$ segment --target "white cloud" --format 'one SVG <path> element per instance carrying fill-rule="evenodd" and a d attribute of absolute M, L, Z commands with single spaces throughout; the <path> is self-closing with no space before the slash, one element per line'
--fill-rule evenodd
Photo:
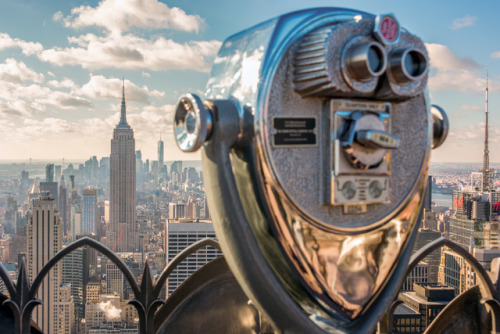
<path fill-rule="evenodd" d="M 444 69 L 480 69 L 480 65 L 476 61 L 471 58 L 464 57 L 460 57 L 446 46 L 441 44 L 427 43 L 426 46 L 429 55 L 430 61 L 431 66 L 435 68 Z"/>
<path fill-rule="evenodd" d="M 93 26 L 103 27 L 114 34 L 128 31 L 133 28 L 148 29 L 172 29 L 191 32 L 192 31 L 198 32 L 204 21 L 197 15 L 188 15 L 181 9 L 177 7 L 170 8 L 165 4 L 156 0 L 130 0 L 126 1 L 118 0 L 102 0 L 95 8 L 87 5 L 83 5 L 72 9 L 71 14 L 63 18 L 62 12 L 58 12 L 52 17 L 56 21 L 63 21 L 66 27 L 79 28 Z"/>
<path fill-rule="evenodd" d="M 147 78 L 151 77 L 150 73 L 143 71 L 142 70 L 142 75 L 143 77 L 147 77 Z"/>
<path fill-rule="evenodd" d="M 25 55 L 33 55 L 42 52 L 43 48 L 42 44 L 33 42 L 29 42 L 16 38 L 12 38 L 6 33 L 0 33 L 0 50 L 11 48 L 20 48 Z"/>
<path fill-rule="evenodd" d="M 122 96 L 122 80 L 115 78 L 107 78 L 101 75 L 93 75 L 91 74 L 89 82 L 83 85 L 81 89 L 82 94 L 94 99 L 106 99 L 110 98 L 120 100 Z M 140 87 L 128 80 L 125 80 L 125 93 L 127 101 L 136 101 L 144 103 L 148 103 L 150 97 L 161 99 L 165 96 L 165 93 L 157 90 L 150 90 L 146 85 Z"/>
<path fill-rule="evenodd" d="M 190 69 L 204 72 L 208 72 L 221 44 L 219 41 L 193 41 L 182 44 L 163 37 L 156 37 L 150 40 L 128 34 L 117 36 L 98 36 L 90 33 L 76 37 L 70 37 L 67 41 L 78 46 L 63 48 L 58 47 L 45 50 L 38 55 L 40 59 L 58 66 L 69 65 L 92 69 L 113 68 L 136 70 L 136 69 L 163 70 L 177 69 L 182 70 Z"/>
<path fill-rule="evenodd" d="M 469 92 L 484 92 L 486 85 L 485 73 L 480 65 L 476 61 L 471 58 L 464 57 L 460 57 L 446 46 L 439 44 L 426 44 L 430 60 L 430 66 L 435 69 L 435 73 L 429 77 L 429 81 L 428 85 L 431 91 L 440 91 L 444 90 L 448 91 Z M 495 80 L 489 80 L 490 91 L 500 91 L 500 83 Z"/>
<path fill-rule="evenodd" d="M 72 90 L 76 89 L 77 86 L 76 85 L 71 79 L 67 78 L 63 78 L 63 79 L 59 81 L 55 80 L 51 80 L 47 82 L 47 84 L 55 88 L 69 88 Z"/>
<path fill-rule="evenodd" d="M 482 111 L 482 108 L 478 106 L 472 105 L 468 105 L 462 104 L 461 106 L 460 104 L 460 109 L 471 111 Z"/>
<path fill-rule="evenodd" d="M 477 18 L 478 17 L 467 15 L 464 17 L 455 19 L 452 23 L 451 28 L 451 29 L 455 30 L 460 29 L 466 27 L 475 25 Z"/>
<path fill-rule="evenodd" d="M 16 60 L 12 58 L 7 58 L 4 64 L 0 64 L 0 80 L 21 84 L 27 81 L 33 81 L 39 83 L 44 80 L 44 75 L 40 74 L 29 68 L 24 62 Z"/>
<path fill-rule="evenodd" d="M 16 101 L 10 101 L 0 102 L 0 115 L 5 119 L 9 118 L 13 116 L 15 117 L 20 116 L 30 116 L 39 113 L 43 112 L 46 110 L 45 106 L 37 102 L 29 101 L 18 100 Z"/>

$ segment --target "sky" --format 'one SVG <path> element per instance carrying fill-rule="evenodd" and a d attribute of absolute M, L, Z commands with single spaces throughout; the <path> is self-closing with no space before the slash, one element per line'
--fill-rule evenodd
<path fill-rule="evenodd" d="M 122 77 L 125 81 L 128 122 L 134 130 L 137 150 L 142 150 L 143 159 L 156 160 L 156 147 L 160 134 L 165 143 L 165 160 L 199 160 L 200 154 L 182 154 L 175 145 L 172 132 L 173 111 L 180 95 L 189 92 L 203 95 L 212 63 L 223 40 L 232 34 L 284 13 L 311 7 L 340 7 L 357 9 L 376 14 L 393 13 L 403 27 L 424 40 L 430 57 L 429 91 L 432 102 L 445 110 L 450 120 L 450 131 L 447 141 L 432 153 L 432 162 L 482 162 L 486 69 L 489 73 L 490 160 L 500 162 L 500 105 L 500 38 L 499 1 L 384 1 L 362 0 L 341 1 L 205 0 L 164 1 L 150 0 L 52 1 L 0 0 L 0 160 L 59 159 L 86 159 L 92 156 L 108 156 L 113 129 L 119 121 Z"/>

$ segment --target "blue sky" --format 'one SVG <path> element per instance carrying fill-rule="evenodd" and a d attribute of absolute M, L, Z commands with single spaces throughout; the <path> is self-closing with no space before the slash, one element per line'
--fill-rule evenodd
<path fill-rule="evenodd" d="M 121 91 L 120 80 L 125 77 L 129 122 L 135 131 L 136 148 L 142 150 L 144 158 L 155 159 L 156 143 L 161 132 L 166 144 L 166 159 L 197 159 L 199 155 L 182 155 L 174 145 L 171 127 L 172 112 L 180 94 L 187 92 L 203 93 L 212 62 L 222 41 L 230 35 L 280 14 L 309 7 L 333 6 L 358 9 L 376 14 L 393 13 L 403 27 L 426 41 L 431 62 L 430 93 L 433 102 L 446 110 L 451 121 L 451 133 L 446 143 L 433 153 L 433 162 L 481 162 L 483 137 L 485 69 L 489 67 L 490 85 L 490 107 L 491 161 L 500 163 L 500 152 L 495 143 L 500 141 L 500 56 L 500 21 L 496 13 L 500 12 L 500 2 L 496 1 L 396 1 L 317 1 L 211 0 L 160 1 L 154 0 L 51 1 L 0 1 L 0 159 L 85 159 L 92 155 L 109 155 L 112 130 L 118 121 Z"/>

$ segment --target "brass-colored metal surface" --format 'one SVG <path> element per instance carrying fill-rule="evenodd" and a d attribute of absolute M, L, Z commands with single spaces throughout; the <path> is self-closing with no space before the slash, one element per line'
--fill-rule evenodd
<path fill-rule="evenodd" d="M 330 103 L 316 98 L 304 98 L 291 92 L 298 83 L 297 69 L 293 66 L 298 61 L 292 45 L 273 76 L 270 87 L 261 97 L 265 102 L 259 111 L 255 143 L 257 164 L 261 169 L 257 172 L 263 185 L 263 196 L 271 217 L 269 223 L 289 263 L 313 298 L 331 316 L 347 319 L 354 319 L 367 310 L 389 279 L 414 229 L 424 191 L 430 152 L 431 132 L 429 106 L 421 90 L 426 80 L 425 74 L 412 87 L 397 90 L 404 93 L 406 101 L 391 103 L 390 114 L 391 134 L 400 139 L 399 146 L 388 154 L 381 148 L 382 157 L 387 156 L 387 165 L 383 171 L 388 177 L 391 193 L 390 200 L 381 203 L 360 205 L 359 214 L 352 215 L 341 206 L 331 206 L 319 196 L 322 181 L 330 177 L 322 162 L 328 159 L 328 152 L 333 151 L 331 133 L 326 125 L 331 123 L 330 112 L 325 113 L 322 103 Z M 293 117 L 318 117 L 318 147 L 299 147 L 281 148 L 270 145 L 273 128 L 268 120 L 278 115 Z M 329 57 L 341 55 L 342 41 L 373 41 L 372 37 L 365 35 L 373 30 L 373 21 L 362 19 L 346 28 L 341 24 L 330 29 L 337 33 L 329 35 Z M 408 45 L 425 50 L 422 43 L 404 31 L 398 43 L 387 48 L 394 48 Z M 382 105 L 383 100 L 367 99 L 367 90 L 356 90 L 358 86 L 354 85 L 349 95 L 361 98 L 359 105 L 367 104 Z M 350 174 L 362 177 L 368 172 L 350 165 Z M 306 38 L 306 42 L 300 43 L 297 50 L 301 56 L 310 41 Z M 336 155 L 335 159 L 344 159 L 342 155 Z M 398 100 L 403 96 L 394 94 Z M 385 130 L 380 126 L 374 130 Z M 308 35 L 317 38 L 313 32 Z M 324 27 L 319 34 L 323 36 Z"/>

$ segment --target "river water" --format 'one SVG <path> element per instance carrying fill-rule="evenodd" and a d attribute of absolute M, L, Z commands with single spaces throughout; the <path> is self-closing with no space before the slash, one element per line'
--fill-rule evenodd
<path fill-rule="evenodd" d="M 437 206 L 446 206 L 451 208 L 452 204 L 452 196 L 451 194 L 447 194 L 435 193 L 433 191 L 432 196 L 432 201 L 436 203 Z"/>

